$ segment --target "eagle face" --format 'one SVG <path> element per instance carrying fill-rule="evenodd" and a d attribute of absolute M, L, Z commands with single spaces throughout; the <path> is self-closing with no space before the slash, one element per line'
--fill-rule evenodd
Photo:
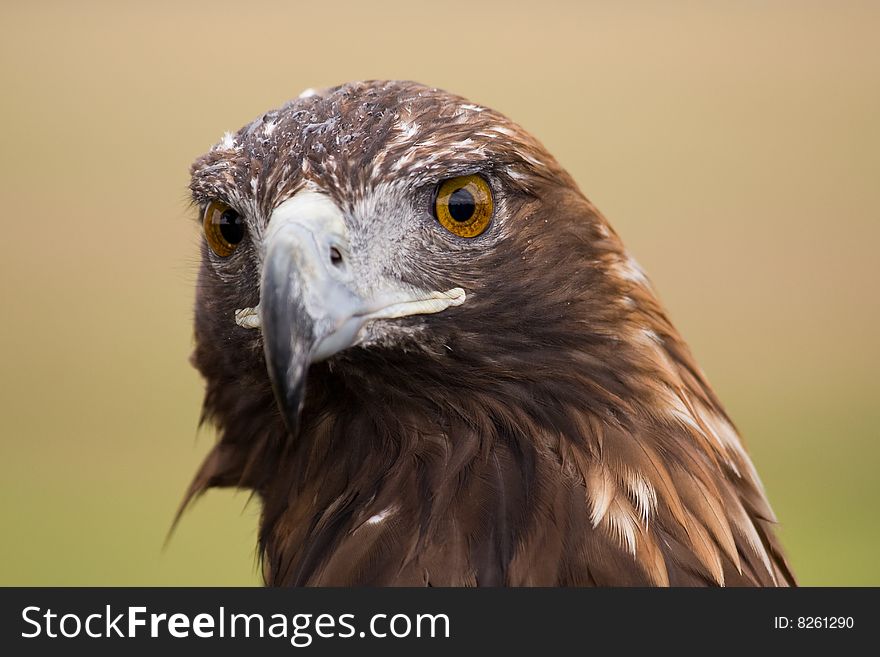
<path fill-rule="evenodd" d="M 529 349 L 545 349 L 560 336 L 548 322 L 570 313 L 576 294 L 547 295 L 550 288 L 575 287 L 565 261 L 591 257 L 590 244 L 611 236 L 601 224 L 555 228 L 566 216 L 545 209 L 548 204 L 571 202 L 586 207 L 557 163 L 535 140 L 500 114 L 446 93 L 411 83 L 351 84 L 323 94 L 306 95 L 229 136 L 193 165 L 192 191 L 206 229 L 201 283 L 211 307 L 197 317 L 197 334 L 228 352 L 264 351 L 269 374 L 291 429 L 296 427 L 309 366 L 339 356 L 337 367 L 353 369 L 368 348 L 379 349 L 387 361 L 389 350 L 404 349 L 438 354 L 466 350 L 475 361 L 509 360 Z M 240 376 L 243 363 L 227 353 L 230 380 Z M 596 286 L 583 274 L 580 295 Z M 375 374 L 375 358 L 366 357 L 366 364 Z"/>
<path fill-rule="evenodd" d="M 264 502 L 261 536 L 266 581 L 273 584 L 368 583 L 527 584 L 722 583 L 726 580 L 774 583 L 791 579 L 766 525 L 773 518 L 735 431 L 654 296 L 648 281 L 608 225 L 549 153 L 523 129 L 496 112 L 439 90 L 405 82 L 364 82 L 308 93 L 227 136 L 193 165 L 191 188 L 205 233 L 196 307 L 194 363 L 207 380 L 204 414 L 221 427 L 220 441 L 199 472 L 187 498 L 215 484 L 253 488 Z M 543 543 L 556 557 L 538 566 L 534 551 Z M 717 517 L 723 505 L 735 503 L 730 519 Z M 551 521 L 556 540 L 539 537 Z M 749 550 L 745 571 L 738 540 Z"/>

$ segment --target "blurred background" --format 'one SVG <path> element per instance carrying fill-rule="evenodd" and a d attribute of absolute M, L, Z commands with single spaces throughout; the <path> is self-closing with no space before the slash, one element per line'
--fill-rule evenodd
<path fill-rule="evenodd" d="M 259 508 L 244 492 L 212 491 L 187 512 L 166 550 L 162 544 L 181 495 L 214 437 L 211 429 L 196 430 L 203 384 L 188 362 L 199 232 L 187 203 L 188 165 L 223 135 L 304 90 L 355 79 L 406 78 L 442 87 L 503 111 L 542 139 L 611 221 L 653 280 L 671 314 L 741 430 L 781 521 L 781 534 L 800 582 L 807 585 L 880 585 L 878 338 L 880 334 L 880 4 L 868 2 L 607 3 L 565 2 L 403 2 L 213 2 L 199 3 L 4 2 L 0 11 L 0 141 L 0 186 L 3 232 L 0 345 L 0 585 L 256 585 L 255 531 Z"/>

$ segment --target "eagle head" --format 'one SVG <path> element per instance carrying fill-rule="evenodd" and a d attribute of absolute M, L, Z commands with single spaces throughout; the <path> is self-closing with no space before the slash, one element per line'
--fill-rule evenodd
<path fill-rule="evenodd" d="M 255 489 L 263 501 L 261 536 L 266 580 L 273 583 L 723 583 L 725 579 L 777 584 L 788 577 L 768 528 L 773 518 L 737 433 L 659 304 L 648 281 L 610 226 L 541 143 L 503 115 L 449 93 L 410 82 L 360 82 L 306 94 L 225 137 L 192 166 L 191 190 L 204 231 L 195 318 L 195 364 L 207 381 L 204 412 L 221 430 L 220 439 L 193 484 L 190 496 L 212 485 L 233 485 Z M 550 550 L 547 563 L 535 561 L 540 549 Z"/>

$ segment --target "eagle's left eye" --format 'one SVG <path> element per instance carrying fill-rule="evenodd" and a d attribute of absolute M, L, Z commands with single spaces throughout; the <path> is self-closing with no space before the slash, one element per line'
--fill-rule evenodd
<path fill-rule="evenodd" d="M 437 191 L 434 210 L 436 218 L 445 229 L 460 237 L 473 238 L 484 232 L 491 222 L 493 211 L 493 201 L 491 189 L 487 181 L 479 175 L 467 175 L 449 179 L 441 183 Z"/>
<path fill-rule="evenodd" d="M 246 228 L 243 220 L 239 213 L 228 205 L 220 201 L 215 200 L 208 203 L 203 216 L 203 224 L 205 236 L 210 247 L 218 256 L 226 257 L 232 254 L 244 237 Z"/>

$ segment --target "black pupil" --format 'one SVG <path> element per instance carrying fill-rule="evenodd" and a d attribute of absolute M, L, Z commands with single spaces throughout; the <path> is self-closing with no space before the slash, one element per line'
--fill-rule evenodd
<path fill-rule="evenodd" d="M 244 236 L 245 228 L 240 216 L 236 211 L 230 208 L 226 210 L 220 215 L 219 222 L 220 233 L 227 242 L 234 245 L 240 243 Z"/>
<path fill-rule="evenodd" d="M 449 198 L 448 207 L 450 216 L 457 222 L 464 222 L 469 220 L 473 217 L 476 207 L 475 200 L 471 192 L 464 188 L 460 188 L 453 192 Z"/>

